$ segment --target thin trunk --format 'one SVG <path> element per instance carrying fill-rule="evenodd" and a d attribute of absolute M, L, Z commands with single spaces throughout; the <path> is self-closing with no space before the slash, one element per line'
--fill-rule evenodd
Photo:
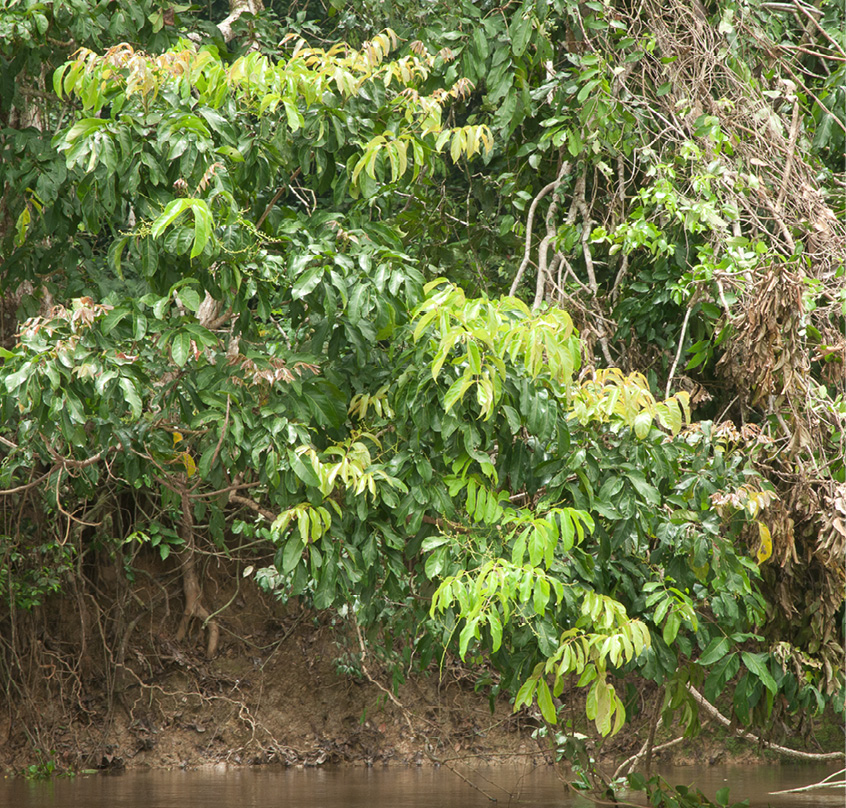
<path fill-rule="evenodd" d="M 194 617 L 203 621 L 203 627 L 208 630 L 206 653 L 207 657 L 213 657 L 217 649 L 219 638 L 219 626 L 202 603 L 202 589 L 197 571 L 192 511 L 187 491 L 183 490 L 181 496 L 182 517 L 181 524 L 181 531 L 184 542 L 184 550 L 180 555 L 185 605 L 181 622 L 176 637 L 179 642 L 185 639 L 191 621 Z"/>

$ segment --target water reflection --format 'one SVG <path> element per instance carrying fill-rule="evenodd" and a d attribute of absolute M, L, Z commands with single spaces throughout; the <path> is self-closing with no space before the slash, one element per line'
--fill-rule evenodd
<path fill-rule="evenodd" d="M 526 805 L 535 808 L 575 808 L 588 803 L 568 797 L 550 767 L 490 766 L 461 771 L 485 793 L 471 787 L 447 769 L 416 768 L 287 770 L 270 768 L 183 772 L 130 772 L 120 775 L 61 778 L 45 782 L 31 782 L 19 779 L 0 781 L 0 808 L 340 808 L 490 808 L 492 804 L 484 793 L 497 798 L 497 806 Z M 773 791 L 808 785 L 837 770 L 838 766 L 769 765 L 757 766 L 672 767 L 660 771 L 669 782 L 698 786 L 712 797 L 721 786 L 730 785 L 732 800 L 751 799 L 753 807 L 770 804 L 776 808 L 843 808 L 844 790 L 775 796 L 768 796 Z"/>

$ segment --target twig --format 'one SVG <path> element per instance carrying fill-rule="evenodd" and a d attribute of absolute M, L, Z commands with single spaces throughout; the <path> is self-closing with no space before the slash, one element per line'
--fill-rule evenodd
<path fill-rule="evenodd" d="M 781 49 L 793 51 L 797 51 L 824 61 L 846 62 L 846 58 L 829 54 L 825 54 L 810 50 L 801 46 L 783 43 L 777 46 Z"/>
<path fill-rule="evenodd" d="M 717 424 L 721 423 L 723 418 L 727 413 L 734 403 L 739 399 L 737 395 L 732 398 L 732 399 L 726 407 L 722 411 L 720 415 L 715 419 L 714 423 Z"/>
<path fill-rule="evenodd" d="M 661 709 L 664 703 L 665 691 L 663 687 L 659 689 L 656 699 L 653 717 L 650 727 L 646 744 L 644 769 L 646 777 L 649 777 L 651 767 L 655 736 L 658 725 L 661 720 Z"/>
<path fill-rule="evenodd" d="M 58 510 L 69 519 L 68 530 L 70 527 L 70 521 L 89 527 L 98 527 L 102 525 L 102 521 L 95 523 L 85 521 L 76 517 L 65 509 L 62 505 L 59 490 L 63 470 L 59 468 L 59 472 L 56 479 L 55 490 L 56 502 Z M 65 544 L 62 540 L 59 544 Z"/>
<path fill-rule="evenodd" d="M 377 680 L 371 676 L 366 667 L 365 661 L 366 655 L 366 649 L 361 631 L 357 621 L 353 616 L 353 624 L 355 628 L 358 639 L 361 652 L 361 658 L 360 663 L 362 672 L 369 681 L 386 694 L 389 699 L 400 709 L 407 723 L 413 738 L 415 731 L 407 709 L 389 689 L 385 687 Z"/>
<path fill-rule="evenodd" d="M 645 741 L 640 751 L 622 763 L 615 772 L 614 779 L 626 773 L 627 771 L 631 771 L 646 751 L 647 744 Z M 686 740 L 685 736 L 679 736 L 667 742 L 657 745 L 652 748 L 653 753 L 667 749 L 677 745 Z M 702 722 L 704 727 L 706 722 Z"/>
<path fill-rule="evenodd" d="M 787 188 L 794 160 L 799 129 L 800 117 L 800 109 L 798 99 L 793 95 L 793 114 L 788 148 L 789 152 L 784 171 L 781 188 L 776 203 L 776 210 L 780 210 L 787 194 Z"/>
<path fill-rule="evenodd" d="M 181 510 L 180 529 L 184 549 L 179 555 L 185 605 L 180 623 L 176 635 L 176 639 L 179 643 L 186 638 L 190 621 L 194 618 L 203 621 L 202 626 L 208 633 L 206 648 L 206 657 L 211 658 L 216 654 L 219 638 L 219 625 L 202 602 L 203 591 L 196 568 L 194 525 L 192 510 L 187 490 L 180 489 L 181 502 L 180 506 Z"/>
<path fill-rule="evenodd" d="M 10 489 L 0 490 L 0 495 L 4 496 L 28 490 L 38 485 L 51 476 L 56 471 L 61 467 L 55 466 L 47 472 L 35 480 L 23 485 Z"/>
<path fill-rule="evenodd" d="M 291 175 L 286 182 L 282 184 L 274 196 L 268 204 L 256 224 L 256 230 L 259 230 L 269 214 L 273 207 L 287 189 L 291 181 L 293 181 L 301 172 L 301 167 L 298 167 Z"/>
<path fill-rule="evenodd" d="M 579 279 L 571 265 L 564 254 L 559 252 L 557 256 L 560 260 L 562 264 L 566 269 L 568 275 L 572 277 L 575 282 L 585 291 L 590 293 L 591 289 Z"/>
<path fill-rule="evenodd" d="M 822 27 L 814 16 L 805 8 L 799 3 L 793 0 L 793 6 L 809 19 L 817 29 L 832 45 L 834 50 L 838 51 L 842 56 L 846 57 L 846 52 L 834 38 Z"/>
<path fill-rule="evenodd" d="M 234 483 L 224 488 L 208 492 L 192 493 L 194 492 L 189 493 L 189 497 L 199 499 L 210 498 L 234 491 L 248 489 L 260 486 L 262 482 L 256 481 L 248 483 Z"/>
<path fill-rule="evenodd" d="M 546 277 L 547 275 L 547 255 L 550 242 L 554 236 L 547 234 L 542 240 L 539 248 L 538 265 L 536 284 L 535 297 L 532 306 L 532 310 L 537 310 L 543 301 Z"/>
<path fill-rule="evenodd" d="M 612 303 L 616 302 L 620 293 L 620 287 L 622 282 L 628 274 L 629 262 L 629 254 L 623 251 L 620 268 L 617 273 L 611 292 L 611 299 Z"/>
<path fill-rule="evenodd" d="M 548 266 L 547 256 L 550 243 L 556 238 L 555 216 L 558 208 L 558 198 L 554 195 L 546 215 L 546 235 L 540 244 L 538 255 L 538 269 L 535 298 L 532 305 L 533 310 L 537 310 L 543 301 L 547 274 L 549 269 L 549 277 L 552 278 L 552 268 Z M 564 161 L 558 174 L 559 182 L 563 171 L 570 165 Z"/>
<path fill-rule="evenodd" d="M 692 311 L 698 299 L 698 292 L 693 295 L 687 308 L 683 322 L 677 350 L 669 375 L 665 391 L 665 398 L 669 398 L 671 386 L 684 346 L 684 342 L 689 319 Z"/>
<path fill-rule="evenodd" d="M 580 798 L 591 802 L 596 805 L 607 806 L 610 808 L 643 808 L 642 804 L 620 801 L 615 797 L 612 799 L 603 799 L 580 788 L 577 788 L 572 782 L 566 782 L 565 784 L 569 791 Z"/>
<path fill-rule="evenodd" d="M 468 785 L 482 794 L 491 802 L 498 802 L 497 798 L 493 796 L 476 784 L 471 781 L 464 775 L 449 763 L 451 762 L 438 758 L 426 750 L 426 754 L 429 759 L 437 764 L 446 766 L 446 767 Z"/>
<path fill-rule="evenodd" d="M 790 67 L 786 60 L 780 63 L 791 75 L 802 90 L 816 102 L 824 113 L 831 117 L 836 124 L 846 133 L 846 125 L 841 121 L 839 117 L 826 107 L 817 95 L 812 92 Z"/>
<path fill-rule="evenodd" d="M 574 191 L 574 200 L 583 219 L 581 242 L 589 286 L 594 296 L 598 295 L 598 286 L 595 275 L 593 259 L 588 244 L 593 221 L 586 203 L 586 171 L 578 178 Z"/>
<path fill-rule="evenodd" d="M 225 415 L 219 439 L 216 446 L 211 460 L 209 466 L 213 466 L 216 462 L 224 440 L 228 426 L 230 414 L 231 396 L 227 393 L 226 408 Z"/>

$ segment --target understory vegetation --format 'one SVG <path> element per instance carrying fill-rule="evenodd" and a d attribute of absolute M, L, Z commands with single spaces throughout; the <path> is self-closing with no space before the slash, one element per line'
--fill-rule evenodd
<path fill-rule="evenodd" d="M 0 0 L 0 676 L 9 713 L 29 728 L 33 748 L 50 749 L 51 726 L 39 718 L 38 699 L 56 699 L 72 716 L 88 685 L 125 660 L 130 635 L 152 606 L 136 594 L 141 557 L 177 572 L 183 592 L 172 638 L 215 657 L 229 606 L 203 590 L 208 565 L 222 560 L 240 583 L 336 616 L 355 636 L 347 667 L 360 673 L 366 653 L 399 682 L 413 670 L 436 671 L 448 653 L 478 671 L 479 688 L 530 709 L 572 759 L 576 737 L 558 726 L 565 686 L 585 689 L 585 719 L 599 738 L 618 732 L 627 722 L 626 682 L 650 681 L 659 687 L 649 746 L 658 720 L 694 735 L 706 716 L 775 746 L 812 731 L 814 715 L 842 714 L 846 476 L 844 465 L 846 44 L 843 0 L 593 1 L 345 0 L 187 5 L 142 0 L 122 8 L 101 0 Z M 81 645 L 50 651 L 45 616 L 56 602 L 79 610 Z M 636 774 L 631 784 L 685 806 L 684 797 Z"/>

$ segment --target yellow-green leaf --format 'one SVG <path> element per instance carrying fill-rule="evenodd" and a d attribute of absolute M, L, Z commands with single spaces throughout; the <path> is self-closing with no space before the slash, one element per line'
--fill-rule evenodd
<path fill-rule="evenodd" d="M 759 565 L 763 563 L 771 557 L 773 549 L 771 533 L 768 528 L 763 522 L 756 520 L 759 531 L 760 543 L 756 554 L 756 558 Z"/>
<path fill-rule="evenodd" d="M 544 679 L 539 679 L 537 690 L 538 705 L 541 711 L 542 716 L 548 723 L 553 724 L 556 722 L 557 718 L 555 707 L 552 699 L 552 695 L 548 686 Z"/>

